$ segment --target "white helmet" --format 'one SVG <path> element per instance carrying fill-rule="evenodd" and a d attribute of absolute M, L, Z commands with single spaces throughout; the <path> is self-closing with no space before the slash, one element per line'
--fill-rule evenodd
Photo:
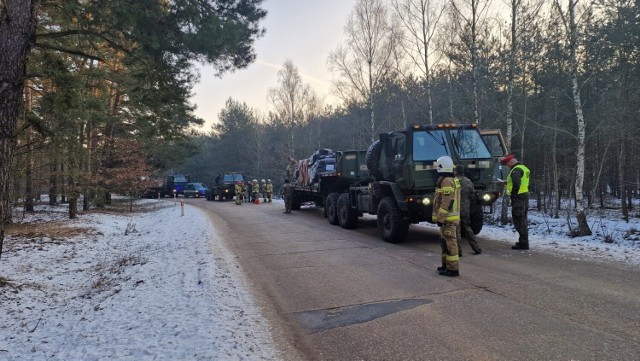
<path fill-rule="evenodd" d="M 267 179 L 267 182 L 270 183 L 271 183 L 271 179 Z"/>
<path fill-rule="evenodd" d="M 256 183 L 257 181 L 257 179 L 255 179 L 251 182 Z"/>
<path fill-rule="evenodd" d="M 442 156 L 437 159 L 436 164 L 438 174 L 439 173 L 453 173 L 454 171 L 454 165 L 452 160 L 451 157 L 447 156 Z"/>
<path fill-rule="evenodd" d="M 266 182 L 265 179 L 261 179 L 261 183 L 265 183 Z"/>

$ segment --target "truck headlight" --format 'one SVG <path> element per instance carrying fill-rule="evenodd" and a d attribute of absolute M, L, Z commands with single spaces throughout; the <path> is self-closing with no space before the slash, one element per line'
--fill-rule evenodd
<path fill-rule="evenodd" d="M 422 199 L 422 204 L 426 206 L 430 205 L 431 203 L 431 202 L 430 198 L 426 197 Z"/>
<path fill-rule="evenodd" d="M 492 201 L 493 197 L 493 195 L 488 193 L 486 193 L 482 195 L 482 200 L 486 202 L 488 202 Z"/>

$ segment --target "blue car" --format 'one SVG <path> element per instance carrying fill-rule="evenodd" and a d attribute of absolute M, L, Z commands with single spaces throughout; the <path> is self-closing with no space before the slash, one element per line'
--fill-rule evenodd
<path fill-rule="evenodd" d="M 184 188 L 183 193 L 184 197 L 186 198 L 193 197 L 197 198 L 201 197 L 205 197 L 205 195 L 208 190 L 208 189 L 204 184 L 200 183 L 187 183 Z"/>

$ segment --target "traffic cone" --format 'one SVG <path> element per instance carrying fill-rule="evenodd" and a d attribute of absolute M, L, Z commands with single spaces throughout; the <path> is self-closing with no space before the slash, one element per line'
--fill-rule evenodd
<path fill-rule="evenodd" d="M 254 201 L 254 204 L 260 204 L 260 202 L 259 198 L 256 197 Z"/>

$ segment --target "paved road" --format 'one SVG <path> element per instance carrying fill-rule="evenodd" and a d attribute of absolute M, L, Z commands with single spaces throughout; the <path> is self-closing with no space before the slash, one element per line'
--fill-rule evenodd
<path fill-rule="evenodd" d="M 484 234 L 481 243 L 484 254 L 472 256 L 467 244 L 462 247 L 469 254 L 461 259 L 461 276 L 457 278 L 440 277 L 435 271 L 440 262 L 440 250 L 435 229 L 411 227 L 407 242 L 396 245 L 381 241 L 374 220 L 361 221 L 357 230 L 347 230 L 328 224 L 321 209 L 308 209 L 282 215 L 282 204 L 236 205 L 230 202 L 209 202 L 202 199 L 187 202 L 209 209 L 216 228 L 224 237 L 251 281 L 268 317 L 274 322 L 279 340 L 289 352 L 290 359 L 325 360 L 640 360 L 640 268 L 631 266 L 580 261 L 536 252 L 534 243 L 531 251 L 513 251 L 506 244 L 490 241 L 490 234 Z"/>

